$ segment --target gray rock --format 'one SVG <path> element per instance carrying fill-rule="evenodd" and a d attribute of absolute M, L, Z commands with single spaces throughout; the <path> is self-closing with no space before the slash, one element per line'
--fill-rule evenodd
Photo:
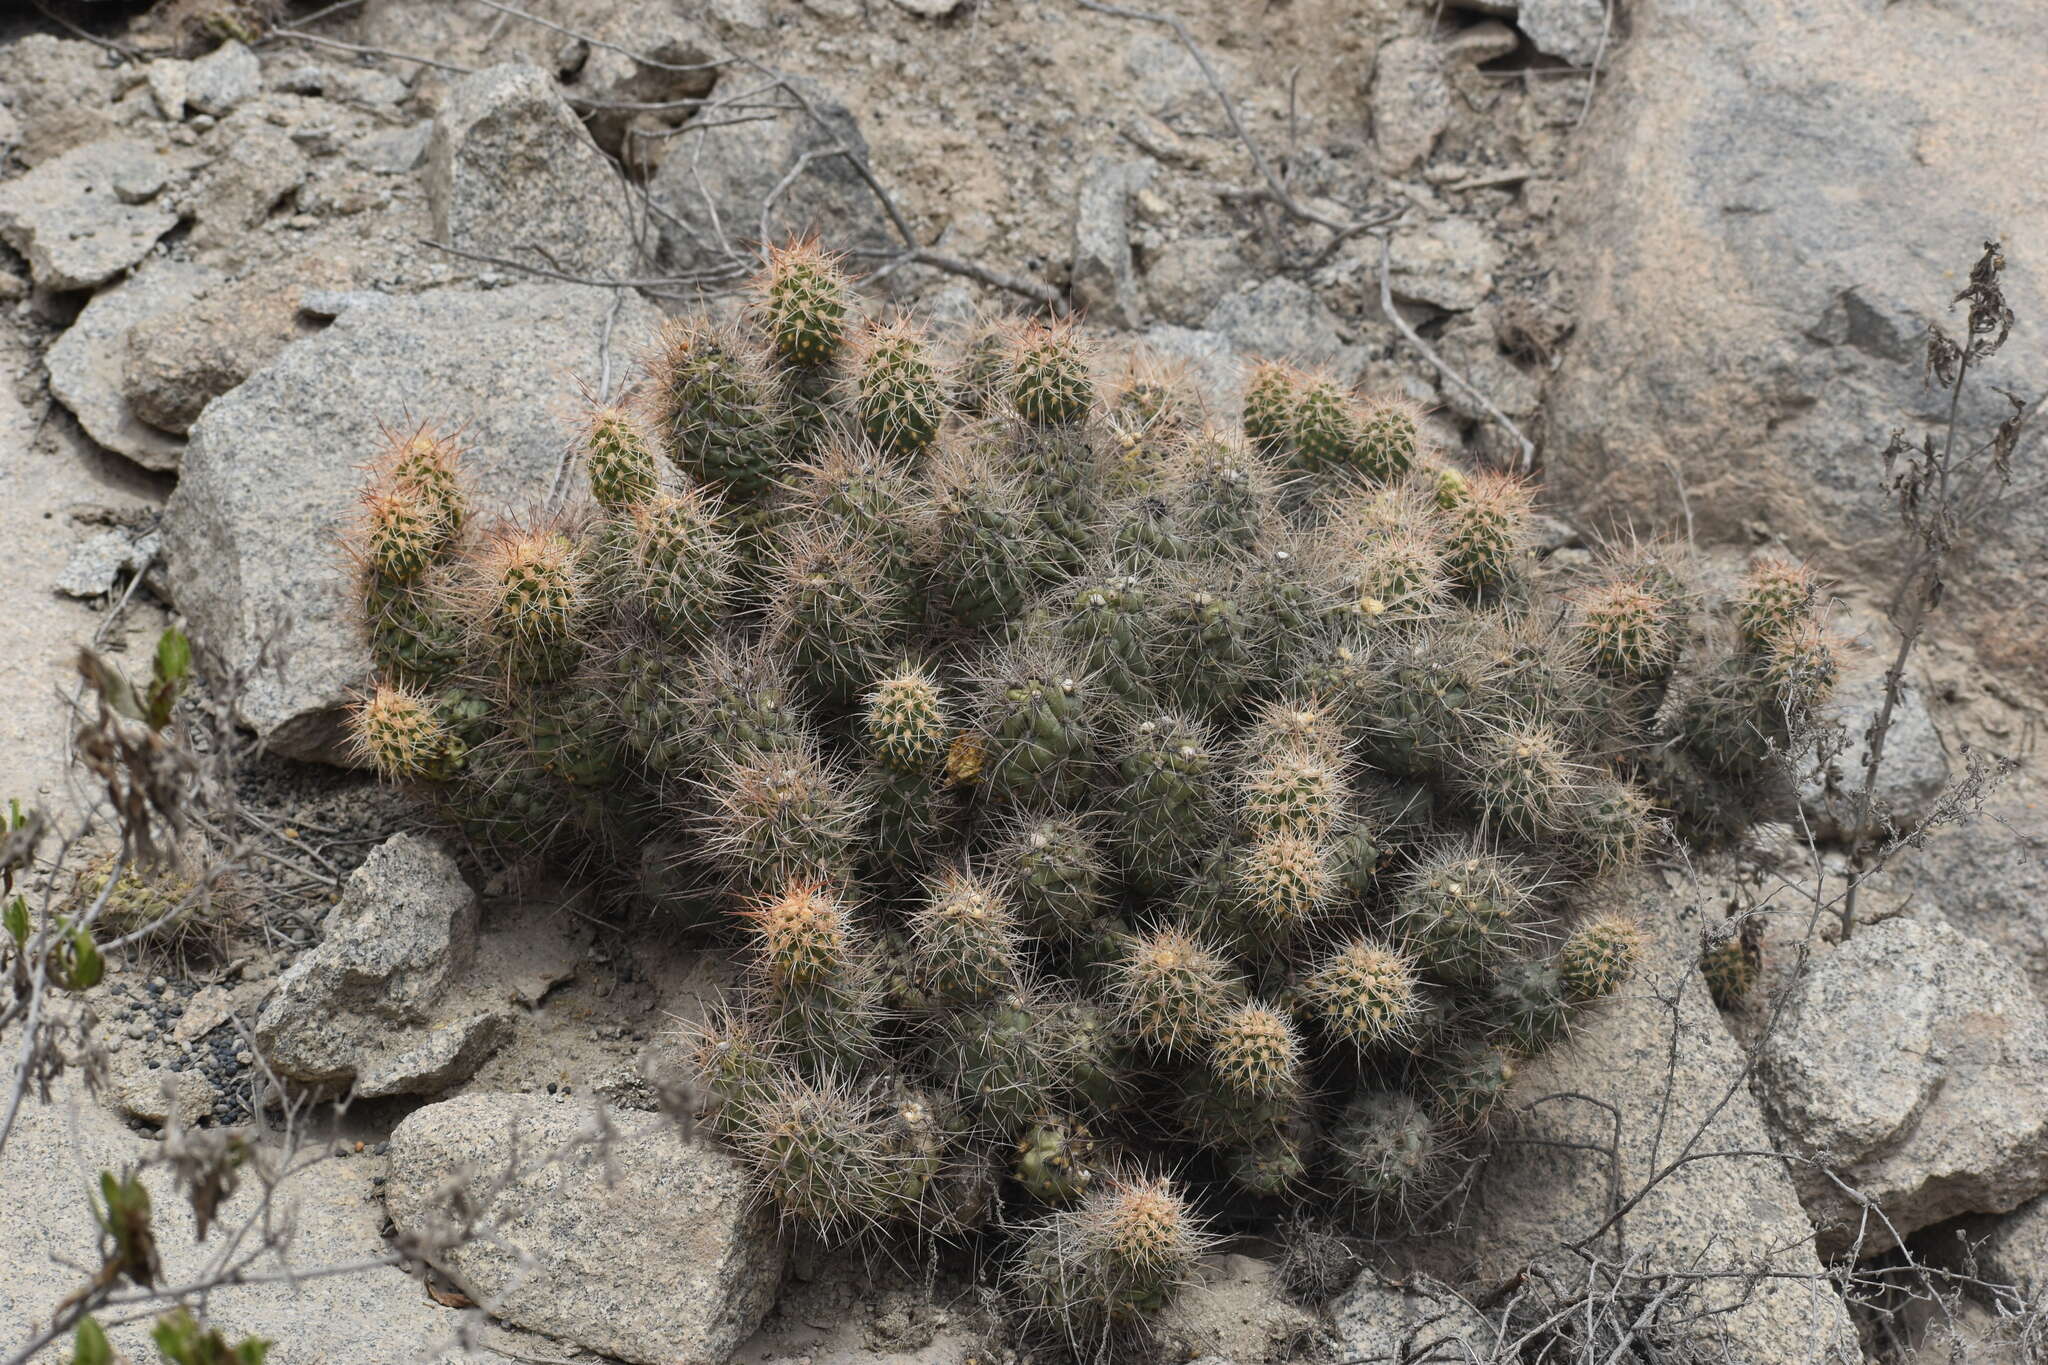
<path fill-rule="evenodd" d="M 1489 19 L 1461 29 L 1445 40 L 1444 51 L 1447 58 L 1476 65 L 1513 54 L 1521 44 L 1518 35 L 1505 23 Z"/>
<path fill-rule="evenodd" d="M 1252 290 L 1226 297 L 1213 308 L 1203 326 L 1226 337 L 1241 351 L 1256 358 L 1293 360 L 1310 366 L 1331 364 L 1341 356 L 1346 346 L 1334 315 L 1306 285 L 1287 277 L 1271 277 Z"/>
<path fill-rule="evenodd" d="M 1534 412 L 1540 403 L 1542 381 L 1540 375 L 1524 369 L 1498 347 L 1493 329 L 1477 318 L 1458 318 L 1444 328 L 1437 341 L 1437 351 L 1448 364 L 1511 418 L 1519 418 Z M 1446 381 L 1441 389 L 1445 404 L 1458 415 L 1473 421 L 1491 421 L 1490 415 L 1462 386 Z"/>
<path fill-rule="evenodd" d="M 1608 0 L 1519 0 L 1518 25 L 1540 52 L 1560 58 L 1576 66 L 1591 66 L 1600 54 Z"/>
<path fill-rule="evenodd" d="M 569 1102 L 537 1096 L 480 1093 L 426 1106 L 406 1118 L 392 1134 L 386 1208 L 402 1236 L 432 1241 L 446 1224 L 450 1183 L 472 1200 L 489 1199 L 482 1218 L 492 1235 L 445 1254 L 443 1268 L 464 1291 L 506 1321 L 570 1341 L 606 1356 L 647 1365 L 722 1365 L 759 1323 L 775 1297 L 783 1256 L 770 1207 L 752 1197 L 738 1163 L 711 1144 L 685 1140 L 670 1120 L 632 1113 L 607 1114 L 616 1135 L 603 1151 L 586 1144 L 548 1166 L 545 1159 L 591 1133 L 591 1116 Z"/>
<path fill-rule="evenodd" d="M 1238 355 L 1229 338 L 1215 332 L 1176 326 L 1156 325 L 1141 337 L 1144 349 L 1162 358 L 1179 362 L 1187 367 L 1192 385 L 1196 391 L 1216 401 L 1222 401 L 1221 396 L 1237 394 L 1248 367 L 1244 358 Z"/>
<path fill-rule="evenodd" d="M 1831 761 L 1825 781 L 1809 770 L 1802 773 L 1801 795 L 1814 831 L 1822 838 L 1840 838 L 1853 828 L 1857 795 L 1863 784 L 1870 728 L 1882 705 L 1889 650 L 1854 650 L 1828 709 L 1843 725 L 1846 748 Z M 1949 757 L 1928 708 L 1923 682 L 1908 677 L 1892 717 L 1872 798 L 1872 818 L 1880 832 L 1886 819 L 1899 833 L 1915 830 L 1936 803 L 1950 776 Z M 1875 637 L 1882 648 L 1890 639 L 1880 631 Z"/>
<path fill-rule="evenodd" d="M 468 1077 L 507 1035 L 509 1020 L 489 1010 L 472 1011 L 452 991 L 459 974 L 476 952 L 478 903 L 451 856 L 431 842 L 403 833 L 380 845 L 350 877 L 341 899 L 327 917 L 323 941 L 286 970 L 256 1021 L 254 1039 L 263 1056 L 282 1077 L 327 1091 L 353 1090 L 361 1098 L 437 1092 Z"/>
<path fill-rule="evenodd" d="M 1615 51 L 1579 143 L 1581 167 L 1559 199 L 1551 259 L 1579 309 L 1579 330 L 1548 393 L 1546 459 L 1549 492 L 1597 525 L 1682 523 L 1671 469 L 1684 469 L 1700 539 L 1745 544 L 1758 524 L 1840 576 L 1865 579 L 1881 601 L 1898 572 L 1897 518 L 1876 453 L 1900 425 L 1914 439 L 1946 414 L 1923 380 L 1924 321 L 1963 325 L 1947 306 L 1993 226 L 2041 217 L 2041 179 L 2012 169 L 2048 163 L 2048 124 L 1975 97 L 1973 91 L 2048 89 L 2048 7 L 1892 7 L 1878 26 L 1861 0 L 1769 0 L 1743 7 L 1679 0 L 1629 4 L 1630 42 Z M 2003 515 L 1971 529 L 1971 569 L 1948 584 L 1943 631 L 1975 641 L 1986 672 L 2048 683 L 2048 636 L 2028 626 L 2048 612 L 2048 500 L 2015 497 Z M 2020 327 L 1963 403 L 1965 428 L 1982 440 L 2011 409 L 1991 385 L 2032 393 L 2048 367 L 2048 328 Z M 2004 278 L 2008 301 L 2021 319 L 2048 317 L 2048 275 L 2017 260 Z"/>
<path fill-rule="evenodd" d="M 109 62 L 109 54 L 92 43 L 37 33 L 0 45 L 0 103 L 7 106 L 15 127 L 14 150 L 24 164 L 33 168 L 70 150 L 114 135 L 118 129 L 114 101 L 121 90 L 121 75 Z"/>
<path fill-rule="evenodd" d="M 192 1127 L 213 1110 L 217 1097 L 212 1083 L 197 1068 L 175 1071 L 163 1065 L 150 1066 L 143 1047 L 127 1046 L 111 1059 L 103 1099 L 113 1110 L 129 1118 L 158 1127 Z"/>
<path fill-rule="evenodd" d="M 1619 997 L 1590 1010 L 1571 1042 L 1523 1065 L 1514 1084 L 1515 1140 L 1496 1149 L 1473 1196 L 1470 1236 L 1474 1277 L 1484 1291 L 1501 1290 L 1538 1262 L 1562 1263 L 1582 1280 L 1585 1267 L 1562 1250 L 1606 1225 L 1617 1193 L 1629 1198 L 1697 1134 L 1696 1151 L 1748 1153 L 1682 1163 L 1653 1187 L 1597 1244 L 1612 1262 L 1618 1242 L 1646 1273 L 1659 1266 L 1728 1273 L 1701 1286 L 1702 1329 L 1714 1338 L 1701 1347 L 1753 1365 L 1810 1365 L 1861 1360 L 1854 1327 L 1814 1253 L 1812 1232 L 1757 1106 L 1743 1083 L 1745 1064 L 1693 968 L 1703 916 L 1691 897 L 1666 891 L 1652 873 L 1636 873 L 1589 892 L 1582 913 L 1616 911 L 1634 915 L 1651 938 L 1636 979 Z"/>
<path fill-rule="evenodd" d="M 281 754 L 324 761 L 341 759 L 341 712 L 368 674 L 368 661 L 352 624 L 351 579 L 335 541 L 355 514 L 361 474 L 356 466 L 378 448 L 381 425 L 413 414 L 464 429 L 465 464 L 480 518 L 527 508 L 544 490 L 562 448 L 556 414 L 578 377 L 597 379 L 603 338 L 610 334 L 616 362 L 658 322 L 650 305 L 630 297 L 612 320 L 613 294 L 572 285 L 521 285 L 480 292 L 437 291 L 346 311 L 325 332 L 289 347 L 273 364 L 210 404 L 195 425 L 165 518 L 171 588 L 197 642 L 216 662 L 248 679 L 238 703 L 239 717 Z"/>
<path fill-rule="evenodd" d="M 179 219 L 158 205 L 125 203 L 116 189 L 117 180 L 154 175 L 165 156 L 146 143 L 130 139 L 113 139 L 77 147 L 0 186 L 0 237 L 27 257 L 35 284 L 53 290 L 93 288 L 138 262 Z"/>
<path fill-rule="evenodd" d="M 1374 143 L 1384 170 L 1399 176 L 1426 160 L 1449 123 L 1452 108 L 1450 87 L 1442 69 L 1442 53 L 1430 40 L 1420 37 L 1400 37 L 1383 44 L 1378 51 L 1369 95 Z"/>
<path fill-rule="evenodd" d="M 285 347 L 314 329 L 299 317 L 301 290 L 311 287 L 334 288 L 348 283 L 349 269 L 331 258 L 315 256 L 259 271 L 228 286 L 216 288 L 190 306 L 156 310 L 127 329 L 122 366 L 122 391 L 131 410 L 156 428 L 185 434 L 208 402 L 231 389 L 276 357 Z"/>
<path fill-rule="evenodd" d="M 2048 1189 L 2048 1015 L 2014 965 L 1937 917 L 1897 917 L 1860 928 L 1848 942 L 1815 962 L 1794 989 L 1780 1021 L 1758 1046 L 1758 1075 L 1767 1113 L 1787 1153 L 1820 1161 L 1885 1215 L 1877 1220 L 1813 1164 L 1794 1162 L 1792 1173 L 1826 1250 L 1839 1253 L 1861 1236 L 1861 1254 L 1879 1254 L 1919 1228 L 1968 1212 L 2003 1212 Z"/>
<path fill-rule="evenodd" d="M 694 269 L 745 263 L 750 246 L 763 236 L 762 209 L 768 198 L 802 161 L 804 167 L 778 196 L 768 216 L 765 236 L 771 242 L 815 232 L 826 246 L 839 250 L 884 245 L 893 240 L 878 201 L 849 157 L 865 166 L 868 148 L 853 112 L 808 82 L 797 81 L 796 87 L 819 117 L 815 121 L 800 108 L 785 109 L 771 117 L 684 132 L 675 139 L 648 189 L 653 201 L 679 221 L 661 224 L 666 250 L 676 267 Z"/>
<path fill-rule="evenodd" d="M 1113 162 L 1099 158 L 1091 163 L 1080 181 L 1073 226 L 1073 249 L 1070 290 L 1074 304 L 1093 322 L 1115 328 L 1134 329 L 1143 325 L 1142 304 L 1135 284 L 1130 239 L 1129 203 L 1131 195 L 1150 178 L 1153 162 Z"/>
<path fill-rule="evenodd" d="M 207 1318 L 233 1341 L 252 1334 L 276 1341 L 270 1365 L 332 1365 L 336 1362 L 388 1362 L 409 1365 L 512 1365 L 509 1357 L 488 1349 L 465 1350 L 454 1344 L 471 1315 L 436 1304 L 403 1269 L 387 1263 L 346 1275 L 308 1275 L 288 1281 L 275 1272 L 379 1261 L 390 1252 L 381 1232 L 385 1216 L 374 1182 L 384 1164 L 371 1158 L 321 1159 L 302 1146 L 291 1177 L 280 1185 L 273 1216 L 295 1234 L 279 1260 L 264 1257 L 266 1283 L 224 1286 L 207 1294 Z M 0 1201 L 9 1211 L 9 1273 L 0 1276 L 0 1350 L 12 1355 L 81 1281 L 80 1266 L 98 1265 L 99 1232 L 86 1202 L 101 1170 L 120 1171 L 163 1159 L 162 1143 L 139 1136 L 74 1084 L 59 1083 L 52 1104 L 28 1098 L 0 1166 Z M 189 1284 L 200 1277 L 222 1246 L 220 1226 L 236 1226 L 254 1213 L 262 1183 L 249 1179 L 225 1204 L 209 1241 L 198 1242 L 190 1205 L 160 1166 L 143 1177 L 153 1201 L 155 1233 L 168 1284 Z M 133 1362 L 160 1358 L 149 1342 L 150 1315 L 109 1331 L 115 1347 Z M 69 1350 L 55 1350 L 37 1361 L 69 1360 Z"/>
<path fill-rule="evenodd" d="M 191 62 L 172 58 L 152 60 L 144 69 L 145 81 L 160 118 L 170 122 L 181 122 L 185 115 L 190 85 Z"/>
<path fill-rule="evenodd" d="M 1216 1357 L 1242 1365 L 1300 1360 L 1302 1346 L 1316 1335 L 1319 1324 L 1315 1316 L 1287 1299 L 1280 1288 L 1273 1264 L 1241 1254 L 1210 1256 L 1198 1268 L 1194 1282 L 1179 1291 L 1158 1316 L 1155 1324 L 1159 1343 L 1169 1348 L 1164 1358 Z"/>
<path fill-rule="evenodd" d="M 153 527 L 143 529 L 114 528 L 106 530 L 80 543 L 74 550 L 54 585 L 57 591 L 71 597 L 93 599 L 110 595 L 122 575 L 143 572 L 161 553 L 161 533 Z"/>
<path fill-rule="evenodd" d="M 422 120 L 411 125 L 377 130 L 351 144 L 347 150 L 348 161 L 359 168 L 383 175 L 405 175 L 418 168 L 425 160 L 435 125 L 433 120 Z"/>
<path fill-rule="evenodd" d="M 1145 296 L 1157 321 L 1187 327 L 1199 327 L 1220 300 L 1235 293 L 1254 278 L 1251 265 L 1243 258 L 1233 237 L 1188 237 L 1167 243 L 1151 254 L 1144 273 Z"/>
<path fill-rule="evenodd" d="M 182 202 L 198 221 L 192 237 L 196 245 L 235 248 L 249 232 L 262 226 L 307 179 L 310 162 L 288 131 L 248 112 L 222 124 L 211 140 L 226 149 L 198 175 Z"/>
<path fill-rule="evenodd" d="M 223 278 L 210 268 L 159 258 L 123 282 L 96 295 L 45 354 L 52 394 L 76 416 L 92 440 L 152 470 L 176 470 L 184 445 L 182 438 L 148 424 L 130 405 L 124 393 L 126 339 L 131 328 L 157 314 L 190 306 L 194 299 Z"/>
<path fill-rule="evenodd" d="M 900 9 L 924 18 L 936 19 L 945 17 L 958 8 L 962 0 L 894 0 Z"/>
<path fill-rule="evenodd" d="M 222 118 L 262 91 L 262 74 L 259 60 L 253 52 L 240 42 L 231 39 L 190 64 L 186 79 L 185 102 L 192 111 Z"/>
<path fill-rule="evenodd" d="M 1368 1271 L 1328 1306 L 1340 1359 L 1347 1365 L 1456 1365 L 1492 1359 L 1500 1335 L 1476 1309 L 1444 1285 L 1419 1274 L 1395 1285 Z"/>
<path fill-rule="evenodd" d="M 1390 288 L 1396 298 L 1455 312 L 1475 309 L 1493 291 L 1493 273 L 1504 259 L 1501 245 L 1484 227 L 1466 218 L 1445 218 L 1415 229 L 1396 232 L 1389 241 Z"/>
<path fill-rule="evenodd" d="M 460 78 L 451 85 L 434 122 L 427 153 L 426 185 L 437 239 L 464 250 L 525 261 L 567 273 L 605 278 L 633 278 L 642 272 L 624 183 L 543 70 L 510 62 Z"/>

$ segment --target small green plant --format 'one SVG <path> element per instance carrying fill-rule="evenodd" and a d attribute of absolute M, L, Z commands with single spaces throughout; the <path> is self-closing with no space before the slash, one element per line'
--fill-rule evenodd
<path fill-rule="evenodd" d="M 1628 552 L 1569 582 L 1534 572 L 1528 487 L 1505 474 L 1451 467 L 1404 404 L 1363 402 L 1329 377 L 1261 366 L 1237 426 L 1210 424 L 1169 372 L 1138 367 L 1107 384 L 1069 327 L 985 325 L 955 351 L 907 321 L 873 321 L 828 256 L 805 245 L 771 253 L 747 325 L 669 324 L 629 405 L 599 411 L 583 429 L 589 502 L 514 526 L 475 526 L 447 440 L 418 431 L 375 463 L 357 555 L 366 646 L 385 676 L 356 714 L 359 751 L 390 778 L 426 785 L 479 841 L 565 859 L 620 893 L 647 885 L 642 846 L 674 847 L 661 903 L 749 966 L 740 994 L 694 1041 L 710 1121 L 790 1219 L 840 1235 L 903 1227 L 950 1235 L 992 1217 L 986 1173 L 1009 1171 L 1000 1200 L 1049 1208 L 1009 1249 L 1011 1296 L 1077 1341 L 1142 1323 L 1188 1275 L 1206 1213 L 1328 1202 L 1393 1217 L 1445 1189 L 1459 1143 L 1503 1114 L 1516 1066 L 1625 985 L 1639 940 L 1620 920 L 1574 926 L 1576 887 L 1638 861 L 1662 835 L 1662 809 L 1713 784 L 1748 791 L 1832 678 L 1808 594 L 1757 580 L 1729 610 L 1727 653 L 1694 650 L 1693 596 L 1663 559 Z"/>

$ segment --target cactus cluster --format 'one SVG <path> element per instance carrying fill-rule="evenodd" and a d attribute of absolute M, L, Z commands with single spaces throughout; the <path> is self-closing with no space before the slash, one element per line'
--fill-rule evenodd
<path fill-rule="evenodd" d="M 1028 1227 L 1009 1247 L 1013 1295 L 1085 1335 L 1143 1319 L 1186 1277 L 1216 1213 L 1273 1218 L 1304 1202 L 1397 1218 L 1451 1185 L 1460 1148 L 1499 1116 L 1517 1065 L 1627 983 L 1640 939 L 1625 919 L 1572 924 L 1573 888 L 1637 860 L 1708 788 L 1756 782 L 1832 677 L 1810 580 L 1785 565 L 1760 568 L 1719 629 L 1660 554 L 1631 549 L 1561 587 L 1532 571 L 1528 489 L 1510 476 L 1451 467 L 1405 404 L 1361 402 L 1329 378 L 1269 364 L 1252 375 L 1240 431 L 1157 369 L 1105 383 L 1082 337 L 1063 326 L 989 326 L 951 353 L 909 322 L 873 322 L 830 257 L 797 246 L 771 253 L 746 325 L 671 322 L 626 404 L 594 413 L 581 438 L 590 499 L 546 519 L 488 528 L 467 517 L 454 441 L 428 430 L 394 434 L 366 492 L 357 552 L 365 635 L 383 681 L 357 711 L 357 751 L 388 777 L 428 785 L 471 837 L 643 894 L 746 966 L 739 997 L 693 1040 L 710 1119 L 789 1217 L 826 1229 Z"/>

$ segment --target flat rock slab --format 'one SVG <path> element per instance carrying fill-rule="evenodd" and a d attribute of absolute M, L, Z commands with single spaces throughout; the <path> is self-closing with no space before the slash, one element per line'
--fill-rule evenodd
<path fill-rule="evenodd" d="M 567 1098 L 478 1092 L 419 1109 L 392 1134 L 386 1208 L 401 1235 L 431 1244 L 445 1226 L 451 1187 L 470 1200 L 488 1200 L 481 1219 L 492 1235 L 446 1253 L 442 1267 L 468 1295 L 503 1320 L 639 1365 L 723 1365 L 766 1315 L 779 1286 L 783 1257 L 771 1209 L 751 1197 L 737 1162 L 708 1142 L 684 1140 L 672 1122 L 641 1113 L 608 1113 L 612 1136 L 604 1149 L 577 1140 L 594 1133 L 592 1114 Z"/>
<path fill-rule="evenodd" d="M 2048 1190 L 2048 1016 L 2019 968 L 1997 952 L 1932 915 L 1896 918 L 1858 929 L 1848 942 L 1814 963 L 1759 1049 L 1759 1078 L 1768 1114 L 1786 1152 L 1810 1158 L 1792 1171 L 1826 1250 L 1879 1254 L 1920 1228 L 1969 1212 L 2004 1212 Z M 1872 1217 L 1842 1188 L 1844 1183 L 1871 1201 L 1884 1217 Z"/>
<path fill-rule="evenodd" d="M 1618 1243 L 1642 1270 L 1726 1271 L 1729 1277 L 1701 1283 L 1702 1330 L 1720 1338 L 1729 1358 L 1757 1365 L 1810 1365 L 1861 1360 L 1856 1335 L 1842 1300 L 1824 1276 L 1797 1191 L 1773 1149 L 1763 1118 L 1744 1083 L 1744 1061 L 1693 968 L 1701 919 L 1696 905 L 1646 872 L 1607 884 L 1585 913 L 1614 910 L 1635 914 L 1652 940 L 1637 977 L 1618 998 L 1594 1007 L 1572 1040 L 1523 1066 L 1511 1095 L 1520 1112 L 1474 1192 L 1470 1230 L 1477 1280 L 1488 1289 L 1506 1286 L 1531 1265 L 1554 1258 L 1582 1279 L 1584 1264 L 1562 1249 L 1589 1237 L 1612 1264 Z M 1617 1196 L 1628 1199 L 1697 1136 L 1693 1151 L 1743 1153 L 1679 1164 L 1615 1226 L 1603 1231 Z"/>
<path fill-rule="evenodd" d="M 183 437 L 149 424 L 133 409 L 124 393 L 126 343 L 132 327 L 161 313 L 184 310 L 195 298 L 224 279 L 218 272 L 202 266 L 167 260 L 153 261 L 125 281 L 96 295 L 45 354 L 52 394 L 72 412 L 93 441 L 152 470 L 176 470 L 185 445 Z"/>
<path fill-rule="evenodd" d="M 171 588 L 196 640 L 218 668 L 245 677 L 238 717 L 283 755 L 342 762 L 343 709 L 370 675 L 368 653 L 353 624 L 352 577 L 339 543 L 357 510 L 362 463 L 379 449 L 381 426 L 426 420 L 463 432 L 464 468 L 476 514 L 484 521 L 531 507 L 543 497 L 567 438 L 563 414 L 572 408 L 578 378 L 596 384 L 608 335 L 615 377 L 659 320 L 650 304 L 628 295 L 615 313 L 612 291 L 569 285 L 533 284 L 483 291 L 437 291 L 347 310 L 324 332 L 289 346 L 268 368 L 209 404 L 194 426 L 165 522 Z"/>
<path fill-rule="evenodd" d="M 151 202 L 167 182 L 172 158 L 143 141 L 111 138 L 71 150 L 0 187 L 0 237 L 27 258 L 33 280 L 38 286 L 61 291 L 96 287 L 138 262 L 179 221 L 177 215 Z"/>

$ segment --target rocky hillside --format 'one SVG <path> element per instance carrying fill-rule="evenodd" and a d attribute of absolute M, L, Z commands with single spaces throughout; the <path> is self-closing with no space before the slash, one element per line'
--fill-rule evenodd
<path fill-rule="evenodd" d="M 45 1330 L 110 1254 L 85 1199 L 102 1169 L 149 1168 L 160 1267 L 92 1300 L 129 1359 L 152 1359 L 149 1288 L 199 1285 L 213 1326 L 274 1340 L 271 1362 L 1052 1360 L 1094 1349 L 1020 1334 L 972 1249 L 826 1249 L 777 1222 L 699 1120 L 684 1038 L 735 980 L 731 957 L 541 861 L 485 853 L 355 763 L 346 717 L 371 680 L 347 553 L 366 462 L 392 430 L 458 426 L 480 520 L 565 496 L 585 408 L 626 391 L 665 316 L 739 314 L 763 244 L 815 234 L 884 312 L 915 313 L 950 340 L 999 317 L 1075 317 L 1111 376 L 1141 357 L 1178 367 L 1217 419 L 1234 424 L 1252 365 L 1281 358 L 1424 411 L 1424 436 L 1453 466 L 1526 475 L 1537 493 L 1533 571 L 1566 582 L 1612 545 L 1664 536 L 1716 599 L 1769 557 L 1811 563 L 1848 652 L 1827 725 L 1785 758 L 1788 799 L 1735 839 L 1680 848 L 1582 893 L 1646 929 L 1637 979 L 1561 1045 L 1522 1067 L 1453 1200 L 1398 1231 L 1314 1215 L 1233 1235 L 1153 1322 L 1152 1359 L 1211 1360 L 2033 1360 L 2048 1330 L 2048 827 L 2029 760 L 2048 682 L 2042 428 L 2012 426 L 2010 476 L 1963 497 L 1925 633 L 1888 690 L 1912 579 L 1885 441 L 1956 426 L 1970 451 L 2048 388 L 2048 134 L 2023 106 L 2048 84 L 2048 15 L 2037 8 L 1776 0 L 1313 0 L 1144 12 L 1094 0 L 390 0 L 49 3 L 0 22 L 0 538 L 16 551 L 0 646 L 0 789 L 55 821 L 20 886 L 70 915 L 111 893 L 106 754 L 77 662 L 81 646 L 142 678 L 168 625 L 190 636 L 198 661 L 181 713 L 221 800 L 180 832 L 228 875 L 192 933 L 111 935 L 105 978 L 65 991 L 20 967 L 0 996 L 0 1051 L 30 1060 L 0 1132 L 0 1195 L 19 1251 L 0 1280 L 0 1361 L 71 1359 Z M 2011 336 L 1952 392 L 1926 365 L 1930 320 L 1960 336 L 1971 262 L 2002 237 Z M 218 1210 L 172 1185 L 224 1157 L 241 1140 Z M 1871 745 L 1883 745 L 1867 812 L 1857 801 Z"/>

